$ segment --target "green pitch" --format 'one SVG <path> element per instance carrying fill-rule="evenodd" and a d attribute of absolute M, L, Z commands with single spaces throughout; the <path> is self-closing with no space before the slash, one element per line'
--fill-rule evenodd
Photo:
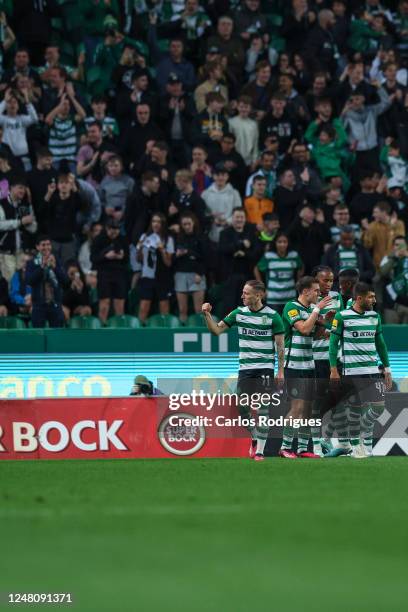
<path fill-rule="evenodd" d="M 0 517 L 1 556 L 0 591 L 4 602 L 4 592 L 72 592 L 76 605 L 71 608 L 80 611 L 139 612 L 249 612 L 253 610 L 385 612 L 406 610 L 407 561 L 408 459 L 400 458 L 356 460 L 341 458 L 334 460 L 266 460 L 262 464 L 244 460 L 225 460 L 45 461 L 1 462 Z"/>

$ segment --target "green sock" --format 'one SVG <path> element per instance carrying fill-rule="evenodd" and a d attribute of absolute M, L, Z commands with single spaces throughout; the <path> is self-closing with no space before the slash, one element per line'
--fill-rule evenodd
<path fill-rule="evenodd" d="M 303 452 L 307 452 L 308 448 L 308 445 L 310 434 L 309 428 L 305 427 L 301 427 L 299 430 L 298 437 L 298 451 L 297 449 L 298 454 L 302 453 Z"/>
<path fill-rule="evenodd" d="M 281 448 L 285 450 L 291 450 L 294 436 L 294 428 L 290 426 L 288 426 L 283 428 L 283 439 Z"/>

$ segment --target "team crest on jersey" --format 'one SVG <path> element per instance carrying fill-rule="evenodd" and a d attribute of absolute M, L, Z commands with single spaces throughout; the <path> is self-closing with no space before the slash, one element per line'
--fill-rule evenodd
<path fill-rule="evenodd" d="M 299 315 L 299 311 L 295 309 L 291 309 L 293 310 L 288 311 L 288 315 L 290 318 L 294 318 Z"/>
<path fill-rule="evenodd" d="M 264 325 L 268 324 L 268 318 L 265 314 L 262 318 L 262 324 Z"/>

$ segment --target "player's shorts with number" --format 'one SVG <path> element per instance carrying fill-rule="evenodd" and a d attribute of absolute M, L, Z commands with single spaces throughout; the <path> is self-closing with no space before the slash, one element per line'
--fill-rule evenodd
<path fill-rule="evenodd" d="M 300 399 L 308 401 L 312 401 L 314 396 L 315 384 L 315 370 L 301 370 L 290 368 L 285 368 L 285 382 L 287 395 L 289 399 Z"/>
<path fill-rule="evenodd" d="M 342 396 L 352 406 L 359 406 L 370 403 L 380 403 L 384 402 L 385 396 L 385 385 L 384 380 L 380 374 L 366 374 L 368 375 L 352 376 L 342 376 L 341 382 Z"/>

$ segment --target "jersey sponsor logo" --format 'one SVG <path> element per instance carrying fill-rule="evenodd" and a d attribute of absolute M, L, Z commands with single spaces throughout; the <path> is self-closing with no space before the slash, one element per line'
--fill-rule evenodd
<path fill-rule="evenodd" d="M 185 419 L 192 420 L 195 416 L 185 413 L 177 413 L 165 417 L 161 422 L 158 429 L 158 435 L 161 445 L 169 452 L 176 455 L 183 456 L 191 455 L 200 450 L 204 443 L 206 438 L 206 434 L 204 426 L 186 426 L 184 423 Z M 174 424 L 177 419 L 178 423 Z M 170 424 L 170 419 L 173 424 Z"/>
<path fill-rule="evenodd" d="M 298 316 L 299 316 L 299 311 L 297 309 L 293 309 L 289 311 L 288 310 L 288 315 L 290 318 L 294 318 Z"/>
<path fill-rule="evenodd" d="M 355 338 L 374 337 L 376 332 L 374 331 L 353 331 L 352 333 L 352 337 Z"/>
<path fill-rule="evenodd" d="M 244 335 L 255 336 L 268 336 L 268 330 L 260 330 L 243 328 L 242 330 L 242 334 Z"/>
<path fill-rule="evenodd" d="M 334 319 L 332 323 L 332 327 L 333 329 L 337 329 L 338 325 L 338 320 L 336 319 Z"/>

